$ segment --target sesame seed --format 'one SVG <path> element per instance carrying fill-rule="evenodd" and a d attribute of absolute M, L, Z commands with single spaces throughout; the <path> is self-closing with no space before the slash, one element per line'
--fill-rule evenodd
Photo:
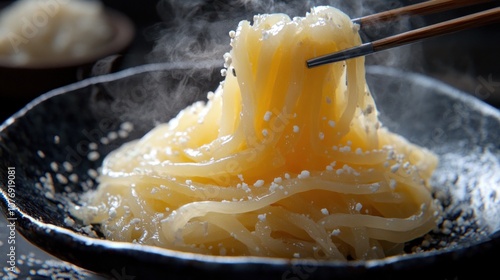
<path fill-rule="evenodd" d="M 263 129 L 262 131 L 262 135 L 265 137 L 269 136 L 268 135 L 268 130 L 267 129 Z"/>
<path fill-rule="evenodd" d="M 100 155 L 98 152 L 94 151 L 90 152 L 87 156 L 87 158 L 91 161 L 97 161 L 95 160 L 99 159 Z"/>
<path fill-rule="evenodd" d="M 396 180 L 392 179 L 390 179 L 389 186 L 391 190 L 394 190 L 396 187 Z"/>
<path fill-rule="evenodd" d="M 127 131 L 123 130 L 119 130 L 118 132 L 118 136 L 123 139 L 123 138 L 127 138 L 129 135 L 129 134 Z"/>
<path fill-rule="evenodd" d="M 400 164 L 397 164 L 397 163 L 393 165 L 392 164 L 391 169 L 390 167 L 392 173 L 396 173 L 399 169 L 400 168 Z"/>
<path fill-rule="evenodd" d="M 341 152 L 349 152 L 351 151 L 351 147 L 349 146 L 342 146 L 344 147 L 340 147 L 339 150 Z"/>
<path fill-rule="evenodd" d="M 230 53 L 226 52 L 223 56 L 224 60 L 224 67 L 229 68 L 232 63 L 232 57 Z"/>
<path fill-rule="evenodd" d="M 71 182 L 76 183 L 78 182 L 78 175 L 76 174 L 70 174 L 72 175 L 68 175 L 70 176 L 68 177 Z"/>
<path fill-rule="evenodd" d="M 295 125 L 293 127 L 293 131 L 294 133 L 298 133 L 299 131 L 299 126 Z"/>
<path fill-rule="evenodd" d="M 94 186 L 94 182 L 90 179 L 87 179 L 86 184 L 91 187 Z"/>
<path fill-rule="evenodd" d="M 336 229 L 332 230 L 331 234 L 332 236 L 336 236 L 340 235 L 341 232 L 340 229 Z"/>
<path fill-rule="evenodd" d="M 111 131 L 113 132 L 109 132 L 107 138 L 111 141 L 115 140 L 119 137 L 118 136 L 117 132 Z"/>
<path fill-rule="evenodd" d="M 449 228 L 444 228 L 440 231 L 444 234 L 447 235 L 451 234 L 451 229 Z"/>
<path fill-rule="evenodd" d="M 444 228 L 452 228 L 453 226 L 452 222 L 449 220 L 445 220 L 442 225 L 443 225 Z"/>
<path fill-rule="evenodd" d="M 75 223 L 75 222 L 72 218 L 68 217 L 65 217 L 64 222 L 66 226 L 72 227 Z"/>
<path fill-rule="evenodd" d="M 64 162 L 63 163 L 63 167 L 67 172 L 71 172 L 73 171 L 73 167 L 72 164 L 66 161 Z"/>
<path fill-rule="evenodd" d="M 336 125 L 335 121 L 331 120 L 329 120 L 328 123 L 329 126 L 333 128 L 334 126 L 335 128 L 335 123 Z"/>
<path fill-rule="evenodd" d="M 40 158 L 45 158 L 45 153 L 43 151 L 39 150 L 38 149 L 37 154 Z"/>
<path fill-rule="evenodd" d="M 67 184 L 68 182 L 67 178 L 63 175 L 59 173 L 56 174 L 56 179 L 57 179 L 59 183 L 63 184 Z"/>
<path fill-rule="evenodd" d="M 310 177 L 310 172 L 307 170 L 303 170 L 298 176 L 299 179 L 304 179 Z"/>
<path fill-rule="evenodd" d="M 249 184 L 243 183 L 241 185 L 243 190 L 247 192 L 247 193 L 250 192 L 251 192 L 251 190 L 248 185 Z"/>
<path fill-rule="evenodd" d="M 91 178 L 95 178 L 94 179 L 98 177 L 98 172 L 94 169 L 89 169 L 88 171 L 87 169 L 87 173 Z"/>
<path fill-rule="evenodd" d="M 255 187 L 260 187 L 264 185 L 264 180 L 258 180 L 252 185 Z"/>
<path fill-rule="evenodd" d="M 325 215 L 329 215 L 329 212 L 327 208 L 322 208 L 321 211 L 322 214 Z"/>
<path fill-rule="evenodd" d="M 324 138 L 325 137 L 323 132 L 320 132 L 318 136 L 320 140 L 323 140 Z"/>
<path fill-rule="evenodd" d="M 57 172 L 59 168 L 58 167 L 58 163 L 54 162 L 51 162 L 50 166 L 52 170 L 52 171 Z"/>
<path fill-rule="evenodd" d="M 362 204 L 358 202 L 355 206 L 355 210 L 359 212 L 362 208 L 364 206 Z"/>
<path fill-rule="evenodd" d="M 277 184 L 278 183 L 272 182 L 269 188 L 269 191 L 272 192 L 276 191 L 276 189 L 277 189 L 281 186 Z"/>
<path fill-rule="evenodd" d="M 131 132 L 133 129 L 133 124 L 130 122 L 123 122 L 120 126 L 121 129 L 127 131 L 127 132 Z"/>
<path fill-rule="evenodd" d="M 270 121 L 272 114 L 272 112 L 268 111 L 264 114 L 264 121 L 266 121 L 266 122 Z"/>
<path fill-rule="evenodd" d="M 380 187 L 380 184 L 378 183 L 375 183 L 371 184 L 369 188 L 370 188 L 370 190 L 374 193 L 378 191 Z"/>
<path fill-rule="evenodd" d="M 263 222 L 266 221 L 266 213 L 262 214 L 260 214 L 258 215 L 258 219 Z"/>

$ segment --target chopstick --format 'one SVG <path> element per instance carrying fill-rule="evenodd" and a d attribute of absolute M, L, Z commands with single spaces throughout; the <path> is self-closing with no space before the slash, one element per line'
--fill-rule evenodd
<path fill-rule="evenodd" d="M 488 2 L 492 2 L 492 0 L 433 0 L 431 1 L 426 1 L 424 2 L 402 7 L 387 11 L 358 18 L 352 20 L 352 22 L 360 25 L 360 28 L 363 28 L 364 26 L 392 20 L 399 17 L 407 15 L 425 15 L 447 11 L 464 7 Z"/>
<path fill-rule="evenodd" d="M 485 25 L 500 21 L 500 7 L 498 7 L 451 20 L 421 28 L 374 41 L 370 43 L 366 43 L 359 46 L 334 53 L 307 60 L 306 63 L 309 68 L 315 67 L 326 64 L 366 55 L 379 51 L 407 44 L 428 38 Z"/>

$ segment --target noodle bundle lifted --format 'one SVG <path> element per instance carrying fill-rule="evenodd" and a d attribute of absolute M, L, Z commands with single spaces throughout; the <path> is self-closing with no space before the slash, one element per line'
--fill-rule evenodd
<path fill-rule="evenodd" d="M 107 239 L 134 242 L 189 252 L 217 255 L 328 259 L 372 259 L 402 252 L 404 243 L 420 237 L 434 228 L 436 211 L 428 182 L 437 163 L 437 157 L 426 149 L 412 144 L 381 126 L 378 120 L 376 107 L 365 81 L 364 58 L 359 58 L 311 69 L 306 68 L 305 60 L 361 44 L 357 28 L 346 15 L 332 7 L 315 7 L 303 18 L 290 18 L 283 14 L 255 15 L 253 23 L 242 21 L 235 32 L 230 32 L 232 51 L 225 55 L 224 80 L 215 91 L 208 93 L 208 101 L 195 103 L 185 109 L 169 122 L 159 125 L 140 139 L 126 144 L 107 156 L 103 163 L 98 188 L 90 194 L 87 203 L 73 211 L 87 223 L 98 223 Z"/>

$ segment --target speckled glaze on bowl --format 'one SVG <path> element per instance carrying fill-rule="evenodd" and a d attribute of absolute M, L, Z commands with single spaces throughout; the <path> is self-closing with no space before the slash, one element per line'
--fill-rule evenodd
<path fill-rule="evenodd" d="M 446 245 L 439 249 L 389 257 L 377 260 L 344 262 L 338 261 L 291 260 L 254 257 L 217 257 L 185 253 L 134 244 L 109 241 L 87 236 L 78 222 L 70 226 L 65 220 L 68 216 L 63 197 L 65 192 L 82 192 L 81 184 L 54 182 L 54 193 L 50 194 L 38 184 L 46 172 L 56 175 L 50 166 L 52 162 L 69 162 L 81 181 L 92 180 L 87 171 L 99 167 L 103 156 L 123 143 L 141 136 L 158 122 L 165 122 L 187 105 L 204 98 L 209 90 L 214 90 L 220 80 L 220 62 L 148 65 L 90 79 L 58 89 L 41 96 L 5 122 L 0 128 L 0 162 L 1 208 L 8 217 L 16 217 L 17 230 L 34 244 L 57 257 L 98 273 L 119 279 L 201 279 L 361 279 L 460 279 L 469 272 L 490 271 L 495 272 L 494 260 L 500 249 L 500 206 L 498 192 L 500 188 L 500 112 L 488 105 L 466 94 L 430 78 L 389 68 L 372 67 L 368 69 L 367 79 L 378 105 L 384 125 L 408 138 L 413 142 L 428 147 L 440 156 L 441 161 L 432 183 L 452 198 L 447 207 L 452 215 L 469 212 L 475 228 L 466 234 L 436 235 L 446 241 Z M 124 122 L 132 122 L 136 129 L 126 138 L 120 138 L 98 146 L 99 160 L 89 160 L 89 143 L 98 142 L 117 129 Z M 16 167 L 15 209 L 8 213 L 7 167 Z M 171 95 L 179 84 L 189 85 L 179 94 Z"/>

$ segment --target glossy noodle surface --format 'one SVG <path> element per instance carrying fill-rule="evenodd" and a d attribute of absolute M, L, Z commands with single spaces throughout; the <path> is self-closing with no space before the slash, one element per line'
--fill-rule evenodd
<path fill-rule="evenodd" d="M 89 195 L 87 203 L 73 211 L 87 223 L 100 223 L 107 239 L 153 245 L 171 249 L 212 255 L 263 256 L 288 258 L 343 259 L 372 259 L 402 252 L 403 244 L 428 232 L 435 226 L 435 210 L 428 181 L 437 163 L 437 157 L 432 153 L 387 130 L 379 123 L 376 106 L 365 81 L 364 58 L 359 58 L 311 69 L 306 68 L 305 61 L 310 58 L 361 44 L 357 28 L 347 15 L 332 7 L 315 7 L 305 17 L 292 19 L 282 14 L 256 15 L 253 22 L 241 21 L 235 32 L 230 32 L 232 51 L 225 55 L 224 80 L 214 92 L 208 93 L 208 100 L 187 107 L 168 123 L 160 124 L 140 139 L 126 144 L 107 156 L 103 164 L 98 189 Z"/>

